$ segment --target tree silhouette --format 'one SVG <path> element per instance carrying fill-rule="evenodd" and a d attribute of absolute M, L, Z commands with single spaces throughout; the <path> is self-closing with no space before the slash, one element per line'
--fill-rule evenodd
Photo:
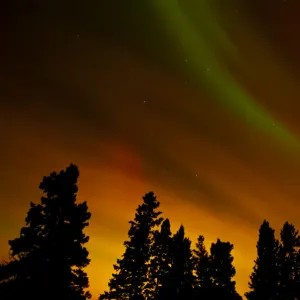
<path fill-rule="evenodd" d="M 160 230 L 155 232 L 153 244 L 151 248 L 151 256 L 149 268 L 149 280 L 145 288 L 145 292 L 147 296 L 147 299 L 156 299 L 158 292 L 161 287 L 163 281 L 169 273 L 172 261 L 171 256 L 171 244 L 172 240 L 171 236 L 170 223 L 169 219 L 165 219 L 162 224 Z"/>
<path fill-rule="evenodd" d="M 210 271 L 212 278 L 213 287 L 215 291 L 216 296 L 213 298 L 232 299 L 239 299 L 240 297 L 237 293 L 235 287 L 235 282 L 233 279 L 236 273 L 236 271 L 233 265 L 233 257 L 231 253 L 233 249 L 233 244 L 227 242 L 223 242 L 218 239 L 216 243 L 212 243 L 210 251 Z"/>
<path fill-rule="evenodd" d="M 172 239 L 171 255 L 172 261 L 171 268 L 168 275 L 162 283 L 162 286 L 159 293 L 158 299 L 191 299 L 193 296 L 193 287 L 195 282 L 195 278 L 193 274 L 194 266 L 194 262 L 191 247 L 191 242 L 185 235 L 184 227 L 182 225 Z"/>
<path fill-rule="evenodd" d="M 297 267 L 298 264 L 297 259 L 297 255 L 299 252 L 300 241 L 298 232 L 295 228 L 293 224 L 286 222 L 283 226 L 280 235 L 280 241 L 281 241 L 279 249 L 279 295 L 279 299 L 292 300 L 297 299 L 297 286 L 296 279 L 299 275 L 299 271 Z"/>
<path fill-rule="evenodd" d="M 259 236 L 256 248 L 257 248 L 257 258 L 255 261 L 255 265 L 253 269 L 253 273 L 251 274 L 250 279 L 249 285 L 250 291 L 245 294 L 246 298 L 249 300 L 272 300 L 277 299 L 278 295 L 279 272 L 278 265 L 279 243 L 275 236 L 275 231 L 270 226 L 269 221 L 268 223 L 265 219 L 259 230 Z"/>
<path fill-rule="evenodd" d="M 195 298 L 198 299 L 205 299 L 209 297 L 210 295 L 210 291 L 212 288 L 212 283 L 210 263 L 210 258 L 204 244 L 204 238 L 201 234 L 197 239 L 196 248 L 193 252 L 194 253 L 195 269 L 196 278 L 195 285 Z"/>
<path fill-rule="evenodd" d="M 91 297 L 89 292 L 84 290 L 89 286 L 88 278 L 83 269 L 89 264 L 88 251 L 84 246 L 90 238 L 84 234 L 83 230 L 88 224 L 91 215 L 88 211 L 87 202 L 76 204 L 76 197 L 78 189 L 77 184 L 79 173 L 77 166 L 72 164 L 60 173 L 53 172 L 48 176 L 44 177 L 39 187 L 43 193 L 40 204 L 31 203 L 25 220 L 26 224 L 21 230 L 20 237 L 10 241 L 11 260 L 5 267 L 7 280 L 5 285 L 10 287 L 10 293 L 16 295 L 15 290 L 21 291 L 21 296 L 33 299 L 61 299 L 83 300 Z"/>
<path fill-rule="evenodd" d="M 151 245 L 155 228 L 160 225 L 163 219 L 159 217 L 161 212 L 157 211 L 160 204 L 157 200 L 153 192 L 148 192 L 143 198 L 143 204 L 138 206 L 134 220 L 129 222 L 130 226 L 129 233 L 128 231 L 129 240 L 124 242 L 125 247 L 125 251 L 121 259 L 117 259 L 117 263 L 114 267 L 115 273 L 109 283 L 109 292 L 100 295 L 99 299 L 130 299 L 135 295 L 141 295 L 148 279 L 148 264 L 151 254 Z"/>

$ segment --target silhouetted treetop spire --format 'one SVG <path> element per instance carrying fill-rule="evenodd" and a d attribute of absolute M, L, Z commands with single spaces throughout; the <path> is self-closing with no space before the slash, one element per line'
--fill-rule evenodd
<path fill-rule="evenodd" d="M 128 233 L 129 240 L 124 241 L 125 251 L 120 260 L 119 258 L 114 266 L 115 273 L 112 276 L 112 278 L 109 283 L 109 291 L 99 296 L 99 299 L 130 299 L 135 295 L 143 295 L 148 281 L 149 263 L 151 255 L 151 247 L 156 227 L 160 225 L 163 219 L 159 217 L 161 213 L 158 209 L 160 204 L 157 200 L 153 192 L 149 192 L 143 197 L 143 201 L 136 210 L 134 220 L 129 221 L 130 227 Z"/>
<path fill-rule="evenodd" d="M 88 225 L 91 214 L 88 210 L 87 203 L 76 203 L 76 195 L 78 190 L 77 183 L 79 172 L 78 167 L 72 164 L 58 173 L 53 172 L 48 176 L 44 176 L 39 186 L 43 193 L 40 204 L 30 203 L 30 207 L 25 220 L 26 225 L 21 230 L 19 238 L 9 241 L 12 260 L 5 266 L 13 271 L 13 279 L 11 283 L 16 292 L 22 290 L 22 296 L 35 300 L 39 300 L 42 294 L 44 299 L 55 299 L 62 300 L 69 299 L 84 300 L 90 297 L 90 293 L 85 290 L 89 286 L 87 274 L 82 269 L 89 264 L 88 251 L 84 246 L 90 238 L 82 231 Z"/>

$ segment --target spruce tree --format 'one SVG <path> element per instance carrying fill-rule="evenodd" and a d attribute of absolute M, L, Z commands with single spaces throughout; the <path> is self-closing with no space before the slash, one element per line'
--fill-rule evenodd
<path fill-rule="evenodd" d="M 245 294 L 246 298 L 249 300 L 273 300 L 278 299 L 279 270 L 278 266 L 279 244 L 278 240 L 275 237 L 275 231 L 270 226 L 269 222 L 265 220 L 260 227 L 258 240 L 256 248 L 257 248 L 257 258 L 254 265 L 253 272 L 250 277 L 249 287 L 250 291 Z"/>
<path fill-rule="evenodd" d="M 232 299 L 239 299 L 240 297 L 236 291 L 235 285 L 236 283 L 233 279 L 236 273 L 235 267 L 233 265 L 233 258 L 232 254 L 233 246 L 230 242 L 223 242 L 218 239 L 216 243 L 212 243 L 210 251 L 210 272 L 212 280 L 213 288 L 216 294 L 213 298 Z"/>
<path fill-rule="evenodd" d="M 168 274 L 162 284 L 159 294 L 158 299 L 176 299 L 180 300 L 191 299 L 193 296 L 193 289 L 195 281 L 195 277 L 193 273 L 194 267 L 194 263 L 193 256 L 191 248 L 191 241 L 185 235 L 184 227 L 182 225 L 172 239 L 171 255 L 172 261 L 171 268 Z"/>
<path fill-rule="evenodd" d="M 85 289 L 89 286 L 88 278 L 83 268 L 89 264 L 88 251 L 84 246 L 90 238 L 84 234 L 83 230 L 89 223 L 90 215 L 86 202 L 76 204 L 76 197 L 78 189 L 77 184 L 79 173 L 77 166 L 71 164 L 69 167 L 59 173 L 53 172 L 48 176 L 44 177 L 39 187 L 43 194 L 40 204 L 31 203 L 25 220 L 26 224 L 21 230 L 20 237 L 9 241 L 11 256 L 11 260 L 5 267 L 10 277 L 11 294 L 17 290 L 21 291 L 23 297 L 31 299 L 58 299 L 83 300 L 92 296 Z"/>
<path fill-rule="evenodd" d="M 109 283 L 109 291 L 99 296 L 99 299 L 130 299 L 136 295 L 140 295 L 144 293 L 144 289 L 148 280 L 148 272 L 151 253 L 151 245 L 155 228 L 160 225 L 163 219 L 159 217 L 161 212 L 157 210 L 160 204 L 157 200 L 153 192 L 148 192 L 143 198 L 143 203 L 137 208 L 134 220 L 129 222 L 130 226 L 129 233 L 128 231 L 129 240 L 124 242 L 125 251 L 120 260 L 119 258 L 114 266 L 115 273 Z"/>
<path fill-rule="evenodd" d="M 296 278 L 298 277 L 297 258 L 297 254 L 299 251 L 299 233 L 295 228 L 293 224 L 286 222 L 283 226 L 280 235 L 279 260 L 279 272 L 280 276 L 279 281 L 279 299 L 289 300 L 293 300 L 297 298 L 297 289 Z"/>
<path fill-rule="evenodd" d="M 205 299 L 209 297 L 210 295 L 210 291 L 212 287 L 212 280 L 211 275 L 210 260 L 209 253 L 208 253 L 204 244 L 204 238 L 201 234 L 197 239 L 196 248 L 193 252 L 194 253 L 195 269 L 196 278 L 195 285 L 195 295 L 196 299 Z"/>
<path fill-rule="evenodd" d="M 151 247 L 151 256 L 149 268 L 148 282 L 146 286 L 145 293 L 147 295 L 147 299 L 156 299 L 158 292 L 161 287 L 162 283 L 165 279 L 169 272 L 171 267 L 171 244 L 172 240 L 171 235 L 170 223 L 169 219 L 165 219 L 161 225 L 160 231 L 157 230 L 154 235 L 153 241 L 153 245 Z"/>

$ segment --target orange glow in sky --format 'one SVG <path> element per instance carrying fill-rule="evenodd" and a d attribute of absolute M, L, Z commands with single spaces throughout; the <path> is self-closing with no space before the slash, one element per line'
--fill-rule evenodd
<path fill-rule="evenodd" d="M 77 164 L 80 171 L 79 200 L 86 200 L 93 217 L 87 232 L 90 236 L 89 248 L 91 263 L 87 270 L 90 278 L 90 289 L 94 300 L 107 287 L 116 259 L 121 256 L 129 227 L 128 223 L 134 216 L 135 210 L 146 192 L 153 191 L 160 202 L 163 215 L 170 218 L 173 233 L 183 224 L 188 235 L 194 243 L 199 235 L 204 235 L 208 244 L 219 238 L 234 244 L 234 260 L 238 293 L 247 292 L 247 282 L 255 260 L 258 229 L 265 217 L 277 231 L 286 220 L 300 228 L 298 215 L 300 192 L 300 151 L 259 131 L 214 98 L 213 94 L 199 81 L 192 82 L 186 71 L 176 64 L 175 49 L 158 34 L 159 27 L 157 19 L 144 31 L 129 20 L 140 21 L 146 13 L 138 8 L 131 10 L 130 19 L 116 10 L 115 14 L 103 4 L 97 11 L 90 6 L 79 8 L 79 14 L 72 18 L 54 9 L 33 11 L 29 8 L 9 10 L 3 22 L 5 46 L 0 48 L 0 164 L 2 168 L 0 175 L 0 254 L 4 259 L 9 251 L 7 241 L 18 235 L 31 201 L 38 202 L 40 195 L 38 187 L 43 176 L 66 167 L 71 162 Z M 234 59 L 220 46 L 215 46 L 221 66 L 249 96 L 300 141 L 299 103 L 300 89 L 299 39 L 300 27 L 294 26 L 295 13 L 300 7 L 297 1 L 287 1 L 284 7 L 277 1 L 229 1 L 225 6 L 219 0 L 215 9 L 221 27 L 238 50 L 239 55 Z"/>

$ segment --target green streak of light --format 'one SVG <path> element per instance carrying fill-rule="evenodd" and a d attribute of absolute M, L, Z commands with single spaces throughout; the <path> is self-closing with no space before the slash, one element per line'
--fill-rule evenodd
<path fill-rule="evenodd" d="M 226 35 L 218 25 L 210 6 L 210 0 L 202 0 L 197 2 L 198 6 L 194 8 L 201 13 L 202 26 L 201 30 L 197 30 L 183 13 L 178 1 L 174 0 L 155 0 L 155 8 L 157 12 L 165 22 L 166 29 L 171 33 L 185 55 L 186 60 L 190 71 L 194 73 L 196 81 L 203 83 L 215 96 L 218 101 L 228 108 L 235 114 L 244 119 L 244 121 L 255 128 L 276 138 L 294 147 L 300 145 L 299 140 L 288 130 L 283 125 L 279 124 L 261 107 L 252 99 L 234 79 L 230 74 L 223 69 L 218 63 L 217 56 L 214 52 L 214 47 L 207 37 L 207 30 L 214 36 L 209 39 L 219 40 L 222 47 L 227 47 L 227 50 L 233 53 L 235 49 L 226 39 Z"/>

